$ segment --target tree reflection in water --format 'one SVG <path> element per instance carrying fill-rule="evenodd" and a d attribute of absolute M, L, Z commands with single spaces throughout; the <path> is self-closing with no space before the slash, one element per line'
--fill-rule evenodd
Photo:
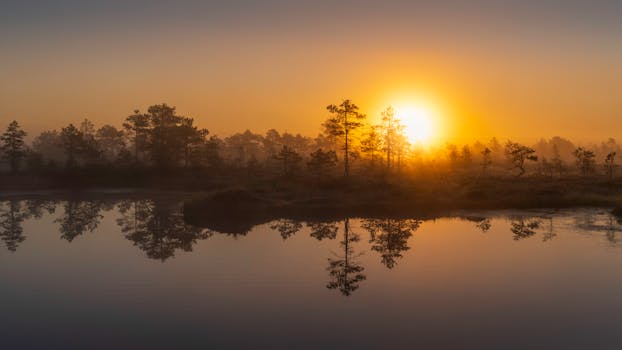
<path fill-rule="evenodd" d="M 212 235 L 210 231 L 185 224 L 181 203 L 162 200 L 134 200 L 121 202 L 118 207 L 121 216 L 117 221 L 125 237 L 146 253 L 149 258 L 164 261 L 175 256 L 175 251 L 179 249 L 189 253 L 198 240 L 206 239 Z"/>
<path fill-rule="evenodd" d="M 11 201 L 3 202 L 1 207 L 0 216 L 0 236 L 6 247 L 9 251 L 14 252 L 16 251 L 18 247 L 26 238 L 23 232 L 22 222 L 27 218 L 28 214 L 22 210 L 22 204 L 18 201 L 13 200 Z"/>
<path fill-rule="evenodd" d="M 477 223 L 476 224 L 476 228 L 477 228 L 483 233 L 485 233 L 489 231 L 492 226 L 491 221 L 489 218 L 484 218 L 484 219 Z"/>
<path fill-rule="evenodd" d="M 370 233 L 370 239 L 371 249 L 376 252 L 380 253 L 381 257 L 381 263 L 388 268 L 391 269 L 396 266 L 398 260 L 402 258 L 404 252 L 410 249 L 408 245 L 408 240 L 419 227 L 422 221 L 411 219 L 363 219 L 362 223 L 362 227 Z"/>
<path fill-rule="evenodd" d="M 62 215 L 54 221 L 60 224 L 59 230 L 61 234 L 61 238 L 71 242 L 77 237 L 87 232 L 93 232 L 98 226 L 101 220 L 104 216 L 100 213 L 104 209 L 110 209 L 112 205 L 101 201 L 86 201 L 70 200 L 63 203 L 64 210 Z"/>
<path fill-rule="evenodd" d="M 336 239 L 339 228 L 337 222 L 311 222 L 307 224 L 311 231 L 310 236 L 320 241 L 324 239 L 331 239 L 329 240 Z"/>
<path fill-rule="evenodd" d="M 533 218 L 528 218 L 520 217 L 518 218 L 514 218 L 510 223 L 511 228 L 510 229 L 514 236 L 514 240 L 519 240 L 527 238 L 532 236 L 536 234 L 536 230 L 540 228 L 541 223 L 540 220 Z"/>
<path fill-rule="evenodd" d="M 330 280 L 327 285 L 327 289 L 338 289 L 342 295 L 347 296 L 351 295 L 351 293 L 359 288 L 359 283 L 365 280 L 366 276 L 362 272 L 366 269 L 356 261 L 356 258 L 362 254 L 355 255 L 352 244 L 360 240 L 359 235 L 351 231 L 349 218 L 344 219 L 344 232 L 343 239 L 340 243 L 340 246 L 343 250 L 343 255 L 339 255 L 335 254 L 335 258 L 328 258 L 329 264 L 327 271 L 329 271 Z"/>
<path fill-rule="evenodd" d="M 288 219 L 281 219 L 274 222 L 270 225 L 270 228 L 279 232 L 284 241 L 285 240 L 296 234 L 302 227 L 302 223 L 299 221 Z"/>
<path fill-rule="evenodd" d="M 550 216 L 548 219 L 548 225 L 547 230 L 543 233 L 543 237 L 542 241 L 545 242 L 549 241 L 556 237 L 557 235 L 554 231 L 553 216 Z"/>
<path fill-rule="evenodd" d="M 473 222 L 475 223 L 475 227 L 481 231 L 483 233 L 487 233 L 485 232 L 489 231 L 492 226 L 490 218 L 477 216 L 467 216 L 464 218 L 468 221 Z"/>

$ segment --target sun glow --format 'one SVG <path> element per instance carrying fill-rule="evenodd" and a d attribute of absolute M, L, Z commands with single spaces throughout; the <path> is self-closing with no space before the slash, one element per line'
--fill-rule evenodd
<path fill-rule="evenodd" d="M 405 128 L 404 131 L 410 142 L 413 143 L 429 144 L 436 135 L 436 123 L 437 116 L 434 110 L 429 106 L 422 104 L 413 104 L 409 105 L 401 105 L 395 107 L 396 115 L 401 121 Z"/>

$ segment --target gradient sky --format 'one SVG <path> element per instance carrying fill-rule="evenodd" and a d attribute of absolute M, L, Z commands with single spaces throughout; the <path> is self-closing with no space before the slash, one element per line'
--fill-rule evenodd
<path fill-rule="evenodd" d="M 134 109 L 164 102 L 177 106 L 180 113 L 195 117 L 200 125 L 221 136 L 248 128 L 261 133 L 272 127 L 315 136 L 325 115 L 325 105 L 351 97 L 369 115 L 375 118 L 386 105 L 422 100 L 439 107 L 443 138 L 460 141 L 493 136 L 526 140 L 561 135 L 580 141 L 594 141 L 611 137 L 622 138 L 622 1 L 337 1 L 290 1 L 106 0 L 3 0 L 0 4 L 0 125 L 16 118 L 32 134 L 89 118 L 98 124 L 111 123 L 118 126 Z"/>

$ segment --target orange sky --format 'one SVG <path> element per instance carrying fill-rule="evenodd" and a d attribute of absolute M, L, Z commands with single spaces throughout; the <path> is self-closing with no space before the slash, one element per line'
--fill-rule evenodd
<path fill-rule="evenodd" d="M 573 2 L 553 2 L 547 7 L 510 2 L 514 8 L 494 7 L 493 2 L 475 1 L 470 9 L 449 6 L 415 5 L 399 1 L 379 3 L 368 2 L 343 16 L 340 11 L 352 2 L 295 2 L 288 4 L 272 0 L 269 8 L 250 1 L 240 1 L 239 7 L 188 1 L 185 8 L 162 0 L 157 8 L 147 11 L 143 1 L 126 10 L 119 1 L 93 8 L 67 0 L 64 7 L 35 11 L 36 0 L 27 0 L 28 5 L 10 4 L 0 22 L 0 124 L 17 118 L 31 134 L 88 118 L 97 124 L 110 123 L 118 126 L 133 109 L 164 102 L 177 106 L 181 113 L 195 117 L 199 124 L 222 136 L 249 128 L 260 133 L 270 128 L 315 135 L 326 116 L 325 106 L 350 97 L 369 115 L 376 117 L 385 106 L 411 99 L 428 101 L 439 107 L 442 123 L 439 138 L 455 141 L 500 137 L 529 141 L 559 135 L 579 141 L 596 141 L 611 137 L 622 138 L 622 45 L 619 39 L 622 7 L 603 0 L 586 10 Z"/>

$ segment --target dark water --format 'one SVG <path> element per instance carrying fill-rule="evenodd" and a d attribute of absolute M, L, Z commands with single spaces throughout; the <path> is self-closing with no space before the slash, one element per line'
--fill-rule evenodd
<path fill-rule="evenodd" d="M 186 225 L 179 202 L 156 200 L 124 201 L 5 201 L 1 203 L 0 232 L 3 246 L 0 250 L 0 345 L 1 349 L 189 349 L 348 349 L 618 349 L 622 347 L 622 226 L 603 209 L 464 213 L 458 217 L 429 220 L 406 220 L 350 218 L 335 222 L 299 222 L 284 220 L 258 225 L 246 234 L 228 234 Z"/>

